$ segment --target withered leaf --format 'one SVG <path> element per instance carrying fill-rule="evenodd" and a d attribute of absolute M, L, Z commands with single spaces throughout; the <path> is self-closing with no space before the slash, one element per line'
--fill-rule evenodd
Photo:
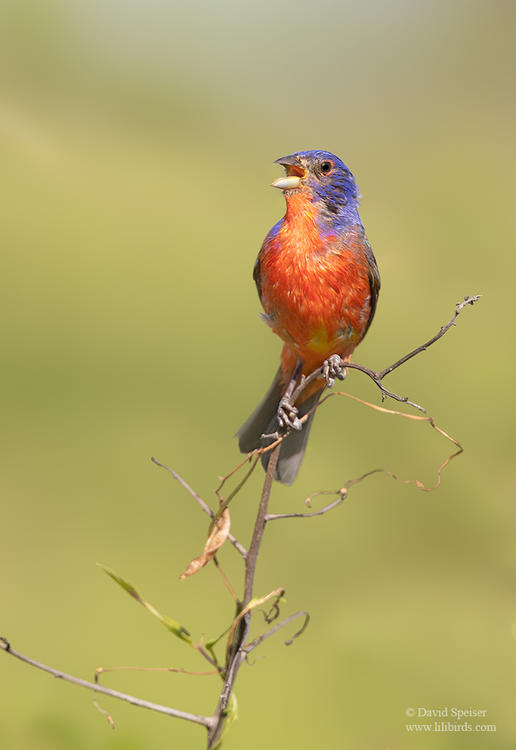
<path fill-rule="evenodd" d="M 227 539 L 230 529 L 231 523 L 229 510 L 226 506 L 206 542 L 203 552 L 200 556 L 192 560 L 180 577 L 181 580 L 193 575 L 210 562 L 216 553 Z"/>

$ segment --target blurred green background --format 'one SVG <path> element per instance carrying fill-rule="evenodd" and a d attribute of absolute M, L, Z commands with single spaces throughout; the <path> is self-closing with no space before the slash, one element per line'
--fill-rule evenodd
<path fill-rule="evenodd" d="M 272 160 L 300 148 L 328 147 L 353 169 L 363 194 L 361 213 L 380 266 L 383 283 L 377 317 L 355 360 L 381 369 L 437 331 L 463 294 L 484 294 L 479 306 L 467 310 L 443 341 L 395 374 L 386 384 L 425 404 L 440 425 L 463 443 L 467 452 L 446 468 L 440 490 L 427 494 L 379 475 L 353 489 L 347 502 L 327 517 L 279 522 L 268 528 L 257 578 L 257 594 L 283 585 L 288 595 L 282 614 L 305 608 L 312 614 L 310 628 L 288 649 L 279 636 L 267 642 L 236 683 L 241 717 L 227 738 L 226 749 L 273 747 L 408 750 L 416 748 L 514 748 L 515 637 L 514 366 L 512 287 L 514 261 L 515 4 L 504 0 L 441 2 L 278 1 L 197 3 L 132 0 L 3 0 L 0 12 L 0 172 L 2 267 L 2 473 L 0 630 L 21 652 L 90 680 L 97 665 L 205 667 L 94 565 L 100 560 L 128 578 L 157 608 L 183 622 L 195 638 L 215 636 L 231 621 L 232 603 L 213 567 L 181 584 L 177 576 L 201 548 L 207 527 L 204 516 L 170 476 L 150 462 L 151 454 L 174 467 L 213 505 L 216 481 L 240 460 L 233 434 L 264 393 L 276 368 L 280 343 L 261 322 L 251 271 L 262 237 L 283 212 L 283 196 L 267 186 L 279 173 Z M 0 748 L 23 750 L 148 750 L 205 747 L 201 728 L 102 699 L 118 724 L 114 733 L 92 706 L 92 696 L 3 656 L 0 660 Z M 308 492 L 339 487 L 348 479 L 378 466 L 431 483 L 450 446 L 427 427 L 375 413 L 346 399 L 332 399 L 318 414 L 303 471 L 293 488 L 275 487 L 272 502 L 275 511 L 301 510 Z M 124 673 L 105 677 L 105 684 L 189 711 L 212 712 L 219 688 L 216 678 Z M 495 734 L 408 734 L 405 709 L 418 706 L 484 708 Z M 234 531 L 247 543 L 262 477 L 257 474 L 233 507 Z M 379 403 L 378 391 L 355 372 L 345 381 L 346 390 Z M 238 555 L 229 547 L 220 560 L 236 585 L 240 571 Z"/>

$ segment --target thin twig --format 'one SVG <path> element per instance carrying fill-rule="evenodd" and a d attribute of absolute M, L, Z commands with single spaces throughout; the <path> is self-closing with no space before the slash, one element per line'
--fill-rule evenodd
<path fill-rule="evenodd" d="M 151 457 L 152 462 L 169 472 L 179 483 L 194 499 L 205 513 L 211 516 L 212 512 L 210 508 L 207 504 L 193 488 L 174 470 L 156 459 L 155 457 Z"/>
<path fill-rule="evenodd" d="M 190 671 L 180 667 L 147 667 L 124 665 L 125 666 L 109 667 L 111 668 L 102 667 L 98 667 L 95 671 L 94 679 L 96 684 L 100 684 L 98 680 L 101 674 L 122 671 L 160 672 L 167 672 L 187 675 L 192 676 L 211 676 L 220 674 L 218 670 L 204 671 Z"/>
<path fill-rule="evenodd" d="M 215 488 L 215 493 L 220 503 L 224 503 L 224 499 L 220 494 L 222 489 L 228 480 L 246 464 L 252 462 L 253 458 L 260 454 L 258 449 L 249 453 L 227 474 L 225 476 L 219 477 L 220 483 L 216 489 Z M 246 475 L 249 476 L 250 472 Z"/>
<path fill-rule="evenodd" d="M 312 498 L 321 495 L 338 495 L 337 499 L 317 511 L 305 513 L 301 512 L 294 512 L 266 515 L 266 521 L 295 518 L 310 518 L 322 515 L 332 510 L 345 500 L 351 486 L 376 473 L 384 473 L 396 481 L 403 484 L 414 484 L 421 490 L 427 492 L 433 491 L 440 485 L 442 471 L 453 459 L 462 453 L 464 449 L 460 443 L 438 426 L 433 417 L 409 414 L 377 405 L 359 398 L 355 395 L 340 391 L 331 393 L 319 401 L 319 406 L 333 396 L 344 396 L 382 413 L 396 416 L 418 422 L 426 422 L 437 432 L 457 447 L 457 451 L 447 457 L 438 467 L 436 482 L 431 487 L 427 487 L 419 479 L 402 479 L 396 474 L 388 470 L 379 468 L 371 470 L 359 477 L 349 480 L 338 490 L 316 492 L 305 499 L 305 504 L 310 508 Z"/>
<path fill-rule="evenodd" d="M 216 555 L 213 557 L 213 561 L 222 578 L 223 581 L 226 588 L 235 602 L 238 602 L 238 597 L 228 577 L 220 565 Z"/>
<path fill-rule="evenodd" d="M 483 296 L 479 294 L 471 296 L 465 296 L 463 301 L 456 304 L 456 309 L 452 317 L 448 323 L 441 327 L 439 332 L 425 343 L 398 360 L 393 364 L 381 371 L 378 375 L 380 380 L 397 368 L 416 355 L 425 351 L 433 344 L 446 334 L 449 329 L 454 326 L 457 318 L 466 305 L 473 305 Z"/>
<path fill-rule="evenodd" d="M 268 514 L 265 520 L 268 521 L 293 518 L 309 518 L 323 515 L 341 504 L 344 500 L 346 496 L 340 496 L 339 498 L 326 506 L 316 511 L 308 513 L 298 512 L 278 514 Z"/>
<path fill-rule="evenodd" d="M 346 481 L 341 488 L 334 490 L 317 491 L 308 496 L 305 501 L 306 507 L 311 507 L 312 498 L 322 495 L 338 495 L 337 499 L 329 505 L 322 509 L 325 512 L 340 504 L 348 495 L 349 489 L 354 485 L 375 474 L 383 473 L 402 485 L 415 484 L 418 489 L 424 492 L 431 492 L 437 489 L 440 485 L 443 470 L 450 462 L 464 451 L 463 446 L 454 438 L 437 425 L 433 417 L 408 414 L 369 403 L 351 394 L 343 392 L 329 394 L 328 399 L 332 396 L 345 396 L 372 408 L 377 411 L 415 421 L 426 423 L 447 440 L 456 446 L 457 450 L 445 458 L 438 467 L 436 473 L 436 480 L 432 486 L 426 486 L 420 479 L 404 479 L 390 470 L 381 468 L 373 469 L 358 477 Z M 296 518 L 296 514 L 277 514 L 279 518 L 292 516 Z M 308 517 L 319 514 L 317 512 L 306 514 L 297 514 Z"/>
<path fill-rule="evenodd" d="M 304 611 L 298 611 L 283 620 L 272 628 L 256 638 L 245 646 L 246 655 L 249 655 L 255 648 L 263 643 L 267 639 L 296 619 L 303 616 L 305 617 L 305 621 L 301 629 L 298 631 L 289 639 L 284 644 L 288 646 L 292 644 L 294 640 L 302 634 L 308 625 L 310 618 L 309 612 Z"/>
<path fill-rule="evenodd" d="M 216 492 L 220 504 L 218 509 L 212 520 L 212 525 L 217 521 L 229 504 L 240 491 L 250 477 L 259 462 L 259 455 L 255 455 L 254 459 L 250 458 L 251 466 L 243 478 L 225 499 L 220 494 L 220 490 L 228 477 L 236 472 L 232 471 L 230 475 L 223 480 L 217 489 Z"/>
<path fill-rule="evenodd" d="M 218 665 L 216 661 L 213 657 L 209 655 L 202 645 L 203 644 L 194 644 L 194 647 L 203 658 L 209 663 L 213 666 L 218 669 Z"/>
<path fill-rule="evenodd" d="M 124 701 L 136 706 L 202 725 L 209 730 L 212 728 L 214 721 L 212 717 L 192 713 L 183 711 L 166 706 L 141 699 L 76 677 L 34 660 L 13 649 L 5 637 L 0 637 L 0 648 L 14 657 L 34 667 L 44 671 L 55 677 L 90 690 Z"/>
<path fill-rule="evenodd" d="M 212 519 L 214 519 L 216 515 L 208 505 L 188 483 L 173 469 L 157 460 L 155 457 L 151 457 L 151 461 L 171 474 L 179 483 L 193 498 L 207 515 Z M 228 538 L 233 545 L 244 559 L 246 559 L 247 551 L 243 545 L 230 533 Z"/>
<path fill-rule="evenodd" d="M 93 705 L 99 713 L 100 713 L 105 716 L 106 719 L 109 725 L 112 729 L 115 729 L 115 723 L 110 713 L 99 705 L 98 701 L 94 699 L 93 701 Z"/>

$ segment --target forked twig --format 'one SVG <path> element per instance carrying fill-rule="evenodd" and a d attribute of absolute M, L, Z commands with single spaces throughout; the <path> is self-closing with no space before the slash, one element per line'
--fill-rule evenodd
<path fill-rule="evenodd" d="M 255 648 L 263 643 L 267 639 L 299 617 L 304 617 L 305 621 L 300 629 L 289 639 L 284 644 L 288 646 L 292 644 L 294 640 L 302 634 L 308 625 L 310 618 L 309 612 L 304 611 L 298 611 L 283 620 L 270 629 L 247 644 L 245 649 L 248 656 Z"/>
<path fill-rule="evenodd" d="M 14 650 L 6 638 L 0 636 L 0 648 L 15 658 L 50 674 L 54 677 L 102 694 L 127 702 L 138 707 L 144 708 L 195 723 L 199 724 L 209 729 L 213 726 L 213 717 L 205 716 L 183 711 L 163 705 L 144 700 L 128 694 L 105 687 L 99 684 L 90 682 L 66 673 L 44 664 L 24 655 L 19 652 Z"/>
<path fill-rule="evenodd" d="M 151 457 L 152 462 L 169 472 L 193 498 L 201 508 L 212 520 L 215 519 L 216 515 L 204 500 L 198 494 L 175 470 L 159 461 L 155 457 Z M 244 559 L 247 555 L 247 551 L 243 545 L 235 538 L 233 534 L 229 533 L 228 538 L 233 545 Z"/>

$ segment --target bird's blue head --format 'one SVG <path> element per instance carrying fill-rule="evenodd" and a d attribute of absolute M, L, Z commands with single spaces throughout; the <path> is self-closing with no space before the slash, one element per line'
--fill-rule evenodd
<path fill-rule="evenodd" d="M 318 215 L 322 223 L 329 225 L 339 225 L 343 226 L 361 223 L 358 213 L 358 208 L 360 193 L 353 175 L 346 165 L 334 154 L 323 150 L 309 150 L 295 153 L 275 160 L 285 168 L 286 176 L 275 180 L 272 185 L 284 190 L 288 202 L 289 196 L 302 192 L 312 201 L 318 204 Z"/>

